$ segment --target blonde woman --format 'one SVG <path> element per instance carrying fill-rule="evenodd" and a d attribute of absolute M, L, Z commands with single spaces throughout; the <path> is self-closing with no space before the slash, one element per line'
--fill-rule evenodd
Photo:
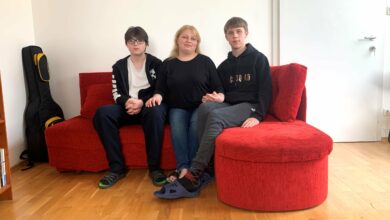
<path fill-rule="evenodd" d="M 213 93 L 219 96 L 223 96 L 222 86 L 217 73 L 215 65 L 210 58 L 200 53 L 199 45 L 201 40 L 198 32 L 195 27 L 188 25 L 183 25 L 176 33 L 174 41 L 174 47 L 169 58 L 164 61 L 161 68 L 160 75 L 158 79 L 154 96 L 146 102 L 146 106 L 151 107 L 156 105 L 160 105 L 162 101 L 167 102 L 169 109 L 169 118 L 173 145 L 177 163 L 176 166 L 176 171 L 168 175 L 168 181 L 171 182 L 178 178 L 183 177 L 188 171 L 191 161 L 196 154 L 199 145 L 197 129 L 197 108 L 202 102 L 202 97 L 209 93 Z"/>

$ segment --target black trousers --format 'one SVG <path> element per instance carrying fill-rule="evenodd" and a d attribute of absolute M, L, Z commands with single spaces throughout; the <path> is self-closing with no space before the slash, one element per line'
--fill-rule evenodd
<path fill-rule="evenodd" d="M 136 115 L 129 115 L 123 107 L 116 104 L 100 107 L 96 112 L 93 119 L 93 123 L 96 130 L 104 147 L 109 164 L 110 170 L 112 172 L 119 173 L 127 171 L 122 151 L 119 134 L 119 128 L 122 126 L 132 124 L 142 124 L 145 138 L 147 159 L 149 171 L 160 170 L 160 165 L 161 151 L 163 140 L 163 134 L 167 111 L 167 107 L 163 102 L 161 105 L 149 108 L 144 108 Z"/>

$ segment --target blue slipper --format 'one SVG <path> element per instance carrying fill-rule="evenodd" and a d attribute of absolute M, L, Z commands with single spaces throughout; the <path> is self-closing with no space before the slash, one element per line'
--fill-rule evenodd
<path fill-rule="evenodd" d="M 199 195 L 199 190 L 192 192 L 190 192 L 186 189 L 176 180 L 177 181 L 167 184 L 164 186 L 158 191 L 154 192 L 154 195 L 159 198 L 164 199 L 171 199 L 186 198 L 190 198 L 195 197 Z"/>
<path fill-rule="evenodd" d="M 201 184 L 200 189 L 199 191 L 205 188 L 214 178 L 210 176 L 210 174 L 206 172 L 204 172 L 200 178 Z"/>

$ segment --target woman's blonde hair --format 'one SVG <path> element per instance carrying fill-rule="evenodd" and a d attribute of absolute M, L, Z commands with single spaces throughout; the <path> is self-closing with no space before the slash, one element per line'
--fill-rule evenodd
<path fill-rule="evenodd" d="M 174 40 L 174 46 L 171 52 L 170 57 L 173 58 L 178 57 L 179 53 L 178 43 L 177 42 L 180 36 L 184 31 L 189 30 L 193 32 L 194 33 L 197 40 L 197 45 L 195 51 L 195 52 L 199 54 L 200 52 L 199 43 L 200 45 L 201 39 L 199 33 L 195 27 L 191 25 L 184 25 L 176 32 Z"/>

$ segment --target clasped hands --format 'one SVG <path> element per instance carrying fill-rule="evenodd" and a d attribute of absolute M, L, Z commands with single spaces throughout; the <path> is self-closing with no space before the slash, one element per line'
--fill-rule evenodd
<path fill-rule="evenodd" d="M 224 100 L 224 94 L 222 93 L 216 93 L 215 91 L 212 93 L 208 93 L 202 97 L 202 102 L 223 102 Z M 160 105 L 162 101 L 162 96 L 159 94 L 154 94 L 150 99 L 149 98 L 145 105 L 147 107 L 152 107 L 158 105 Z"/>
<path fill-rule="evenodd" d="M 213 93 L 209 93 L 202 97 L 202 102 L 218 102 L 222 103 L 223 102 L 225 97 L 223 93 L 217 93 L 214 91 Z M 259 120 L 253 117 L 249 117 L 251 118 L 247 118 L 241 126 L 241 127 L 245 128 L 249 128 L 254 126 L 258 124 L 259 124 Z"/>
<path fill-rule="evenodd" d="M 134 115 L 138 114 L 141 110 L 143 105 L 144 104 L 142 100 L 140 99 L 129 98 L 126 102 L 125 105 L 126 110 L 129 115 Z"/>
<path fill-rule="evenodd" d="M 213 93 L 208 93 L 202 97 L 202 102 L 217 102 L 221 103 L 223 102 L 225 97 L 223 93 L 218 93 L 214 91 Z M 152 107 L 158 105 L 160 105 L 162 101 L 162 96 L 159 94 L 155 94 L 146 102 L 145 106 L 148 107 Z M 242 125 L 240 126 L 244 128 L 249 128 L 259 124 L 259 120 L 255 118 L 251 117 L 247 119 L 246 119 Z"/>
<path fill-rule="evenodd" d="M 214 91 L 213 93 L 208 93 L 202 97 L 202 101 L 203 103 L 206 102 L 217 102 L 221 103 L 223 102 L 225 97 L 223 93 L 218 93 Z"/>

